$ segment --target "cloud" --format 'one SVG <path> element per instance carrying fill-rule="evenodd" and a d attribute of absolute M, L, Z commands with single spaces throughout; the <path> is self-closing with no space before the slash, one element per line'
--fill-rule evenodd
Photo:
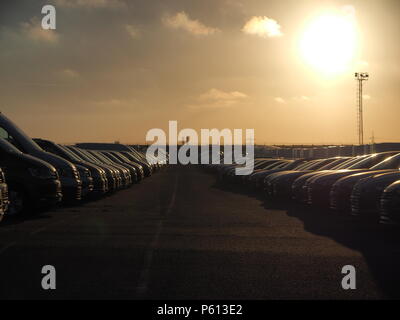
<path fill-rule="evenodd" d="M 184 11 L 176 13 L 175 15 L 165 15 L 162 20 L 165 25 L 173 29 L 181 29 L 195 35 L 199 35 L 203 36 L 206 35 L 210 35 L 220 31 L 219 29 L 205 26 L 205 25 L 197 20 L 192 20 Z"/>
<path fill-rule="evenodd" d="M 244 98 L 248 97 L 247 96 L 247 95 L 243 93 L 238 91 L 226 92 L 214 88 L 212 89 L 211 89 L 205 93 L 201 94 L 199 98 L 201 100 L 223 100 L 227 101 L 230 100 L 236 100 Z"/>
<path fill-rule="evenodd" d="M 226 92 L 218 89 L 213 88 L 208 91 L 202 94 L 198 98 L 198 103 L 196 104 L 189 105 L 189 108 L 192 109 L 212 108 L 214 109 L 230 107 L 235 105 L 244 99 L 246 99 L 248 96 L 244 93 L 237 91 Z"/>
<path fill-rule="evenodd" d="M 132 25 L 125 25 L 125 28 L 128 34 L 129 34 L 132 39 L 136 39 L 139 38 L 141 33 L 140 33 L 139 29 Z"/>
<path fill-rule="evenodd" d="M 371 98 L 371 96 L 367 94 L 364 94 L 363 97 L 364 100 L 370 100 Z"/>
<path fill-rule="evenodd" d="M 79 77 L 79 73 L 75 70 L 71 69 L 66 68 L 68 69 L 63 69 L 60 73 L 62 77 L 70 79 L 74 79 Z"/>
<path fill-rule="evenodd" d="M 275 96 L 274 101 L 280 104 L 286 104 L 286 100 L 281 97 L 276 97 Z"/>
<path fill-rule="evenodd" d="M 55 2 L 56 6 L 74 8 L 82 7 L 89 8 L 118 8 L 125 7 L 125 3 L 119 0 L 55 0 Z"/>
<path fill-rule="evenodd" d="M 23 34 L 24 34 L 31 39 L 35 41 L 45 42 L 50 43 L 56 43 L 58 40 L 58 35 L 55 31 L 50 29 L 46 30 L 42 28 L 41 23 L 36 17 L 33 17 L 29 22 L 25 22 L 21 24 L 21 30 Z"/>
<path fill-rule="evenodd" d="M 265 38 L 270 37 L 280 37 L 284 34 L 280 31 L 281 27 L 276 20 L 266 17 L 254 16 L 246 23 L 242 29 L 242 33 L 243 32 L 247 34 L 254 35 Z"/>
<path fill-rule="evenodd" d="M 299 102 L 306 101 L 310 101 L 310 97 L 303 95 L 302 96 L 296 97 L 295 97 L 292 99 Z"/>

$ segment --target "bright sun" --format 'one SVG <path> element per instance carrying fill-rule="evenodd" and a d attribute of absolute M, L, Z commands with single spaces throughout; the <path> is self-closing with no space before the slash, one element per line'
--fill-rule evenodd
<path fill-rule="evenodd" d="M 333 75 L 342 73 L 348 71 L 355 54 L 357 37 L 354 17 L 347 14 L 332 13 L 334 14 L 325 14 L 318 17 L 307 26 L 300 42 L 300 49 L 305 62 L 312 67 L 322 73 L 329 75 Z"/>

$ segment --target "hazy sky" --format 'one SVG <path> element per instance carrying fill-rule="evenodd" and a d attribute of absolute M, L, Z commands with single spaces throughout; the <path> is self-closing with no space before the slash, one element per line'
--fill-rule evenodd
<path fill-rule="evenodd" d="M 98 141 L 144 142 L 147 130 L 154 128 L 167 128 L 169 120 L 178 120 L 179 128 L 255 128 L 255 143 L 357 143 L 355 71 L 369 71 L 372 78 L 365 85 L 365 136 L 369 139 L 373 130 L 377 141 L 400 141 L 399 123 L 400 75 L 400 0 L 357 0 L 349 1 L 289 0 L 147 0 L 140 1 L 102 0 L 2 1 L 0 7 L 0 110 L 32 136 L 46 138 L 59 142 Z M 339 36 L 355 36 L 352 42 L 335 47 L 332 55 L 321 62 L 326 67 L 334 65 L 336 57 L 350 58 L 343 70 L 329 75 L 308 60 L 301 48 L 306 42 L 306 56 L 319 51 L 318 45 L 328 46 L 338 40 L 331 31 L 322 42 L 312 36 L 305 42 L 307 31 L 314 24 L 311 34 L 318 35 L 318 17 L 332 13 L 351 16 L 354 28 L 349 30 L 338 24 Z M 53 4 L 57 11 L 56 31 L 41 29 L 41 9 L 44 4 Z"/>

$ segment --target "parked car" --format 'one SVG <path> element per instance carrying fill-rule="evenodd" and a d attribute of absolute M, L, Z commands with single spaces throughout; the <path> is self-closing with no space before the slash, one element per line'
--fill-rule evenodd
<path fill-rule="evenodd" d="M 124 171 L 130 175 L 130 186 L 133 183 L 137 182 L 138 178 L 137 176 L 138 176 L 136 168 L 132 165 L 125 163 L 115 156 L 108 151 L 90 151 L 92 152 L 96 152 L 105 159 L 124 169 Z"/>
<path fill-rule="evenodd" d="M 52 165 L 58 172 L 62 187 L 63 199 L 68 200 L 81 200 L 82 184 L 78 171 L 75 165 L 64 159 L 51 153 L 45 151 L 27 135 L 2 113 L 0 113 L 0 138 L 4 138 L 22 152 L 28 154 L 46 162 Z"/>
<path fill-rule="evenodd" d="M 329 208 L 330 202 L 330 192 L 334 184 L 341 178 L 352 175 L 358 173 L 367 172 L 367 171 L 384 169 L 385 168 L 380 168 L 371 169 L 375 167 L 374 166 L 388 158 L 398 153 L 399 152 L 384 152 L 370 155 L 361 161 L 356 163 L 344 170 L 339 170 L 338 172 L 328 173 L 311 178 L 309 181 L 307 192 L 308 194 L 308 204 L 311 205 Z M 350 193 L 348 199 L 350 202 Z"/>
<path fill-rule="evenodd" d="M 138 164 L 141 166 L 142 166 L 144 172 L 144 176 L 147 177 L 151 176 L 152 172 L 152 168 L 150 164 L 146 161 L 145 161 L 140 157 L 139 157 L 135 154 L 131 152 L 123 151 L 118 151 L 129 160 Z"/>
<path fill-rule="evenodd" d="M 225 165 L 220 168 L 220 173 L 219 175 L 221 180 L 228 182 L 240 182 L 243 176 L 240 176 L 236 175 L 236 168 L 239 168 L 245 166 L 241 164 L 231 164 L 233 165 L 227 164 L 229 165 Z M 278 162 L 282 162 L 282 159 L 261 158 L 257 158 L 252 161 L 254 161 L 253 165 L 253 172 L 255 171 L 254 170 L 263 169 L 273 164 Z"/>
<path fill-rule="evenodd" d="M 130 173 L 128 169 L 120 164 L 115 162 L 104 156 L 101 152 L 93 150 L 85 150 L 83 151 L 95 158 L 101 163 L 108 165 L 116 170 L 121 179 L 120 187 L 125 188 L 129 187 L 132 183 L 132 178 Z"/>
<path fill-rule="evenodd" d="M 113 151 L 109 151 L 110 155 L 111 154 L 121 161 L 122 163 L 127 164 L 134 167 L 136 171 L 137 178 L 137 182 L 141 181 L 145 176 L 143 166 L 140 164 L 136 162 L 129 160 L 126 156 L 122 154 L 122 152 Z"/>
<path fill-rule="evenodd" d="M 381 197 L 380 219 L 380 223 L 385 224 L 391 224 L 400 225 L 400 180 L 395 182 L 386 188 L 383 193 Z"/>
<path fill-rule="evenodd" d="M 302 159 L 295 160 L 280 162 L 276 163 L 266 168 L 257 171 L 250 175 L 248 179 L 248 183 L 253 190 L 262 190 L 263 186 L 264 178 L 272 174 L 283 171 L 300 169 L 307 164 L 308 160 Z"/>
<path fill-rule="evenodd" d="M 400 171 L 398 170 L 393 172 L 377 174 L 372 176 L 369 176 L 358 181 L 353 188 L 351 195 L 351 213 L 353 216 L 370 217 L 376 217 L 379 212 L 382 193 L 388 186 L 397 181 L 400 180 Z"/>
<path fill-rule="evenodd" d="M 108 151 L 117 151 L 134 155 L 134 157 L 138 159 L 142 162 L 148 165 L 151 169 L 152 174 L 158 167 L 157 163 L 157 159 L 147 159 L 145 155 L 138 151 L 133 148 L 133 147 L 121 144 L 115 143 L 77 143 L 76 146 L 85 149 L 89 150 Z M 151 160 L 151 162 L 148 161 Z"/>
<path fill-rule="evenodd" d="M 308 197 L 307 192 L 308 184 L 308 180 L 315 176 L 323 174 L 331 171 L 344 169 L 352 165 L 357 159 L 349 158 L 343 157 L 345 158 L 339 158 L 333 161 L 327 165 L 321 170 L 310 172 L 300 176 L 293 182 L 291 187 L 292 189 L 291 195 L 292 199 L 300 203 L 307 203 Z"/>
<path fill-rule="evenodd" d="M 62 198 L 62 194 L 61 183 L 56 169 L 48 163 L 30 155 L 23 153 L 13 145 L 6 140 L 1 138 L 0 141 L 0 166 L 4 171 L 5 178 L 7 182 L 10 204 L 8 208 L 7 214 L 12 215 L 17 215 L 23 213 L 30 213 L 40 209 L 52 206 L 60 202 Z M 3 190 L 0 192 L 3 194 Z"/>
<path fill-rule="evenodd" d="M 35 142 L 43 149 L 48 152 L 52 153 L 65 159 L 69 161 L 75 165 L 79 171 L 82 181 L 82 197 L 95 196 L 95 197 L 100 196 L 104 194 L 108 191 L 108 183 L 105 171 L 98 166 L 83 160 L 79 158 L 67 148 L 61 145 L 55 143 L 51 141 L 42 139 L 34 139 Z"/>
<path fill-rule="evenodd" d="M 279 172 L 270 175 L 264 178 L 264 189 L 266 197 L 273 198 L 280 198 L 291 199 L 291 194 L 292 190 L 291 187 L 294 181 L 299 177 L 306 173 L 318 170 L 324 170 L 331 163 L 337 159 L 335 158 L 331 158 L 327 159 L 320 159 L 311 161 L 305 166 L 300 170 L 291 170 Z"/>
<path fill-rule="evenodd" d="M 82 149 L 72 146 L 63 146 L 82 160 L 98 166 L 105 171 L 108 185 L 107 188 L 108 192 L 114 192 L 122 187 L 122 179 L 118 170 L 106 164 L 101 162 L 86 152 Z"/>
<path fill-rule="evenodd" d="M 294 160 L 290 160 L 284 159 L 286 160 L 282 160 L 269 164 L 263 168 L 260 168 L 254 169 L 252 173 L 248 175 L 241 176 L 241 179 L 244 185 L 251 185 L 255 184 L 254 181 L 256 177 L 258 177 L 261 173 L 268 172 L 269 170 L 282 168 L 286 167 L 294 162 Z"/>
<path fill-rule="evenodd" d="M 353 189 L 357 182 L 364 178 L 373 176 L 377 174 L 391 172 L 395 171 L 399 172 L 400 164 L 400 152 L 399 154 L 389 157 L 380 163 L 372 167 L 368 170 L 357 174 L 351 175 L 341 178 L 335 182 L 332 186 L 330 193 L 330 208 L 333 210 L 346 212 L 351 211 L 351 196 Z"/>
<path fill-rule="evenodd" d="M 0 167 L 0 222 L 1 222 L 5 214 L 8 209 L 9 203 L 9 199 L 8 186 L 6 182 L 4 173 L 2 169 Z"/>

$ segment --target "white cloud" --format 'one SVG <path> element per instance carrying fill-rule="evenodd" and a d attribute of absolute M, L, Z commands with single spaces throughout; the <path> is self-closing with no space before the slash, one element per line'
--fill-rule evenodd
<path fill-rule="evenodd" d="M 236 100 L 244 98 L 248 97 L 247 96 L 247 95 L 243 93 L 238 91 L 226 92 L 213 88 L 208 91 L 200 95 L 199 99 L 202 100 Z"/>
<path fill-rule="evenodd" d="M 301 96 L 292 98 L 294 99 L 292 100 L 299 102 L 306 101 L 310 101 L 310 97 L 303 95 Z"/>
<path fill-rule="evenodd" d="M 181 29 L 195 35 L 208 35 L 213 34 L 219 31 L 219 29 L 206 26 L 202 23 L 197 20 L 192 20 L 184 11 L 176 13 L 175 15 L 168 15 L 164 16 L 162 20 L 164 24 L 168 27 L 175 29 Z"/>
<path fill-rule="evenodd" d="M 364 94 L 363 97 L 364 100 L 370 100 L 371 98 L 371 96 L 367 94 Z"/>
<path fill-rule="evenodd" d="M 75 70 L 67 68 L 68 69 L 64 69 L 60 72 L 63 77 L 66 78 L 72 79 L 77 78 L 79 77 L 79 73 Z"/>
<path fill-rule="evenodd" d="M 29 22 L 25 22 L 21 24 L 21 27 L 22 33 L 29 37 L 31 39 L 37 41 L 52 43 L 56 43 L 58 40 L 58 35 L 55 31 L 50 29 L 46 30 L 42 28 L 41 23 L 36 17 L 33 17 Z"/>
<path fill-rule="evenodd" d="M 125 25 L 125 28 L 128 34 L 129 34 L 132 39 L 136 39 L 139 38 L 141 33 L 140 33 L 139 29 L 132 25 Z"/>
<path fill-rule="evenodd" d="M 239 103 L 244 99 L 248 97 L 247 95 L 241 92 L 237 91 L 232 91 L 228 92 L 213 88 L 206 92 L 200 95 L 198 98 L 199 103 L 190 105 L 189 108 L 193 109 L 210 108 L 215 108 L 213 109 L 230 107 Z"/>
<path fill-rule="evenodd" d="M 286 100 L 281 97 L 276 97 L 274 98 L 275 102 L 276 102 L 280 104 L 285 104 L 286 102 Z"/>
<path fill-rule="evenodd" d="M 281 27 L 276 20 L 269 18 L 265 16 L 261 17 L 262 16 L 254 16 L 246 23 L 242 29 L 243 32 L 247 34 L 254 35 L 265 38 L 270 37 L 279 37 L 284 35 L 281 31 Z"/>
<path fill-rule="evenodd" d="M 65 7 L 75 8 L 79 7 L 94 8 L 116 8 L 125 7 L 125 3 L 119 0 L 55 0 L 55 2 L 56 6 Z"/>

